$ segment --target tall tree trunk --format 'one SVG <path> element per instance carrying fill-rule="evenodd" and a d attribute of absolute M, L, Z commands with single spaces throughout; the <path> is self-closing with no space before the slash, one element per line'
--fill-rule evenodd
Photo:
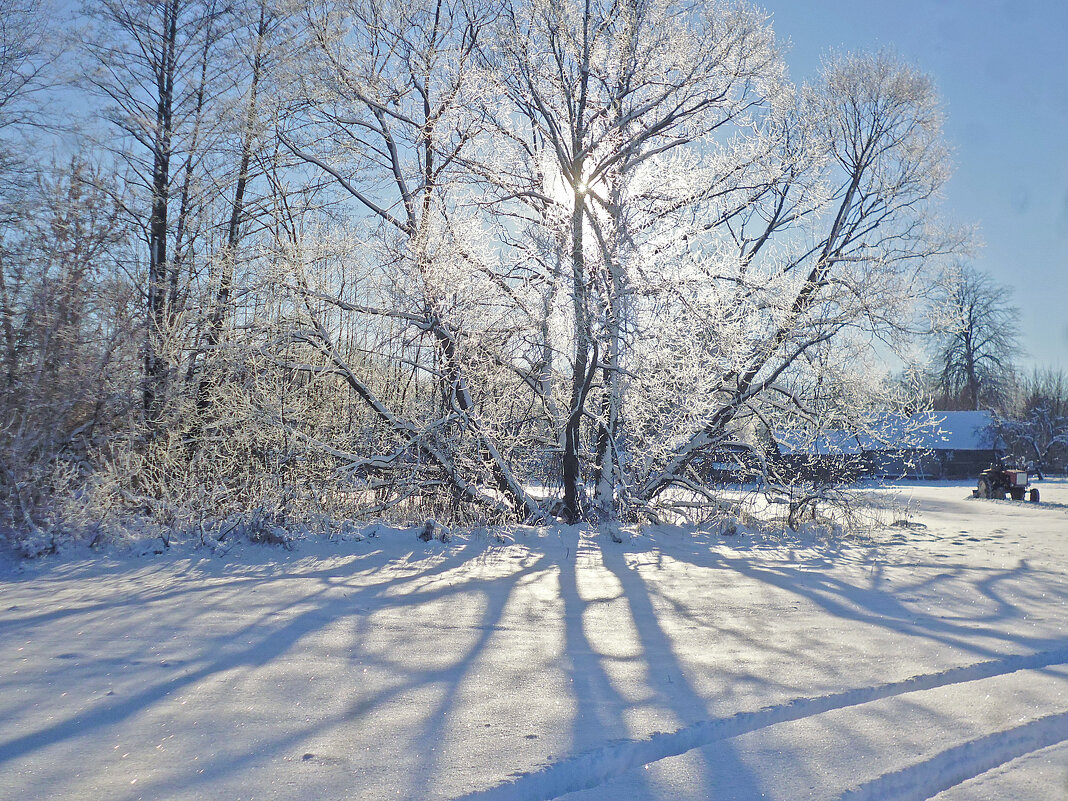
<path fill-rule="evenodd" d="M 583 514 L 585 503 L 581 466 L 581 426 L 586 401 L 597 365 L 597 342 L 591 335 L 588 305 L 583 233 L 585 198 L 577 187 L 574 191 L 574 207 L 571 220 L 572 305 L 575 329 L 575 352 L 571 380 L 571 393 L 564 433 L 564 445 L 562 463 L 565 514 L 569 522 L 576 522 Z"/>
<path fill-rule="evenodd" d="M 172 139 L 175 62 L 179 0 L 168 0 L 164 9 L 161 56 L 156 77 L 157 103 L 153 152 L 151 209 L 148 228 L 149 242 L 149 269 L 147 293 L 147 323 L 144 364 L 143 407 L 148 424 L 153 428 L 158 424 L 165 396 L 168 370 L 163 350 L 168 313 L 167 285 L 168 263 L 168 212 Z"/>
<path fill-rule="evenodd" d="M 601 518 L 617 519 L 619 512 L 616 490 L 618 465 L 617 452 L 622 410 L 622 395 L 620 361 L 623 351 L 623 327 L 626 301 L 624 275 L 615 253 L 606 258 L 609 279 L 606 283 L 609 294 L 606 305 L 606 325 L 602 372 L 601 410 L 597 441 L 597 464 L 596 503 L 598 514 Z"/>
<path fill-rule="evenodd" d="M 972 410 L 979 410 L 980 406 L 979 387 L 979 382 L 975 359 L 975 352 L 972 346 L 970 332 L 966 332 L 966 341 L 965 366 L 967 386 L 966 388 L 968 408 Z"/>
<path fill-rule="evenodd" d="M 241 151 L 234 195 L 226 231 L 226 240 L 222 251 L 219 255 L 219 279 L 203 338 L 203 343 L 198 355 L 216 352 L 221 341 L 224 324 L 230 312 L 234 273 L 236 265 L 237 248 L 245 212 L 245 199 L 256 132 L 258 115 L 257 97 L 263 68 L 263 50 L 269 22 L 265 2 L 261 2 L 254 49 L 253 67 L 242 135 Z M 196 406 L 199 419 L 206 413 L 210 402 L 210 375 L 201 375 L 196 392 Z M 196 369 L 196 358 L 190 364 L 191 373 Z"/>
<path fill-rule="evenodd" d="M 4 366 L 5 382 L 8 389 L 14 388 L 17 379 L 18 365 L 18 352 L 13 322 L 14 318 L 14 310 L 8 292 L 4 275 L 4 253 L 0 249 L 0 326 L 4 339 Z"/>

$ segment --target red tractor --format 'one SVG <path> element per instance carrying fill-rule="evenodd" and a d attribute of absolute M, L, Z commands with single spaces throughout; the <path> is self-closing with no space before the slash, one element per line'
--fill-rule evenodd
<path fill-rule="evenodd" d="M 1023 501 L 1026 495 L 1029 501 L 1035 503 L 1039 502 L 1039 492 L 1037 488 L 1031 488 L 1028 492 L 1029 478 L 1028 469 L 1009 466 L 1002 463 L 997 463 L 988 468 L 981 473 L 978 479 L 977 489 L 973 491 L 973 496 L 985 499 L 1005 499 L 1007 493 L 1014 501 Z"/>

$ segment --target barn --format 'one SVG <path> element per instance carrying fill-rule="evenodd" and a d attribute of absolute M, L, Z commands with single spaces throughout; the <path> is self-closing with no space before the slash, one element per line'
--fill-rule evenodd
<path fill-rule="evenodd" d="M 881 442 L 869 442 L 866 447 L 872 475 L 884 478 L 953 479 L 973 478 L 997 459 L 999 451 L 1004 453 L 1004 444 L 994 433 L 994 419 L 991 411 L 938 411 L 911 416 L 904 427 L 914 432 L 897 444 L 893 436 L 880 437 Z M 933 425 L 929 427 L 916 427 L 928 419 Z M 888 428 L 893 431 L 892 423 Z"/>
<path fill-rule="evenodd" d="M 871 427 L 871 432 L 859 433 L 842 430 L 825 431 L 815 435 L 797 431 L 777 432 L 776 439 L 780 466 L 790 473 L 812 480 L 847 480 L 869 476 L 882 478 L 947 479 L 973 478 L 983 469 L 991 464 L 1004 449 L 1004 443 L 994 434 L 992 413 L 985 411 L 933 411 L 903 417 L 888 415 Z"/>

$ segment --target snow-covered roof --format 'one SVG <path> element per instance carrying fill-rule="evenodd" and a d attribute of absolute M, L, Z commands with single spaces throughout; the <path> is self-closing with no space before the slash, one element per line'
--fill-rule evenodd
<path fill-rule="evenodd" d="M 861 433 L 838 429 L 814 433 L 797 430 L 776 432 L 776 440 L 782 453 L 790 455 L 844 455 L 875 451 L 918 450 L 987 450 L 996 447 L 992 432 L 993 416 L 989 411 L 935 411 L 907 416 L 889 415 L 871 423 L 868 431 Z"/>
<path fill-rule="evenodd" d="M 811 432 L 799 430 L 782 431 L 776 432 L 776 441 L 782 453 L 788 455 L 832 455 L 859 454 L 865 449 L 862 437 L 845 430 L 834 429 L 818 433 L 814 437 Z"/>
<path fill-rule="evenodd" d="M 934 449 L 961 450 L 985 450 L 995 447 L 995 435 L 993 431 L 994 418 L 990 411 L 936 411 L 932 413 L 940 432 L 929 432 L 930 441 L 920 447 Z"/>

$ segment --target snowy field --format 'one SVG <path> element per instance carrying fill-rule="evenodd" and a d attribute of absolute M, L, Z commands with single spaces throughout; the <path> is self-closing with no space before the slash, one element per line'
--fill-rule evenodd
<path fill-rule="evenodd" d="M 578 528 L 519 530 L 504 544 L 484 532 L 423 544 L 413 531 L 382 530 L 362 541 L 301 543 L 293 550 L 237 544 L 227 552 L 70 553 L 29 563 L 2 562 L 0 574 L 0 799 L 205 799 L 591 800 L 708 799 L 936 799 L 949 801 L 1068 799 L 1068 482 L 1042 482 L 1042 505 L 970 500 L 965 483 L 907 486 L 894 491 L 906 511 L 887 512 L 887 519 L 912 521 L 835 541 L 815 535 L 693 534 L 661 528 L 617 542 Z"/>

